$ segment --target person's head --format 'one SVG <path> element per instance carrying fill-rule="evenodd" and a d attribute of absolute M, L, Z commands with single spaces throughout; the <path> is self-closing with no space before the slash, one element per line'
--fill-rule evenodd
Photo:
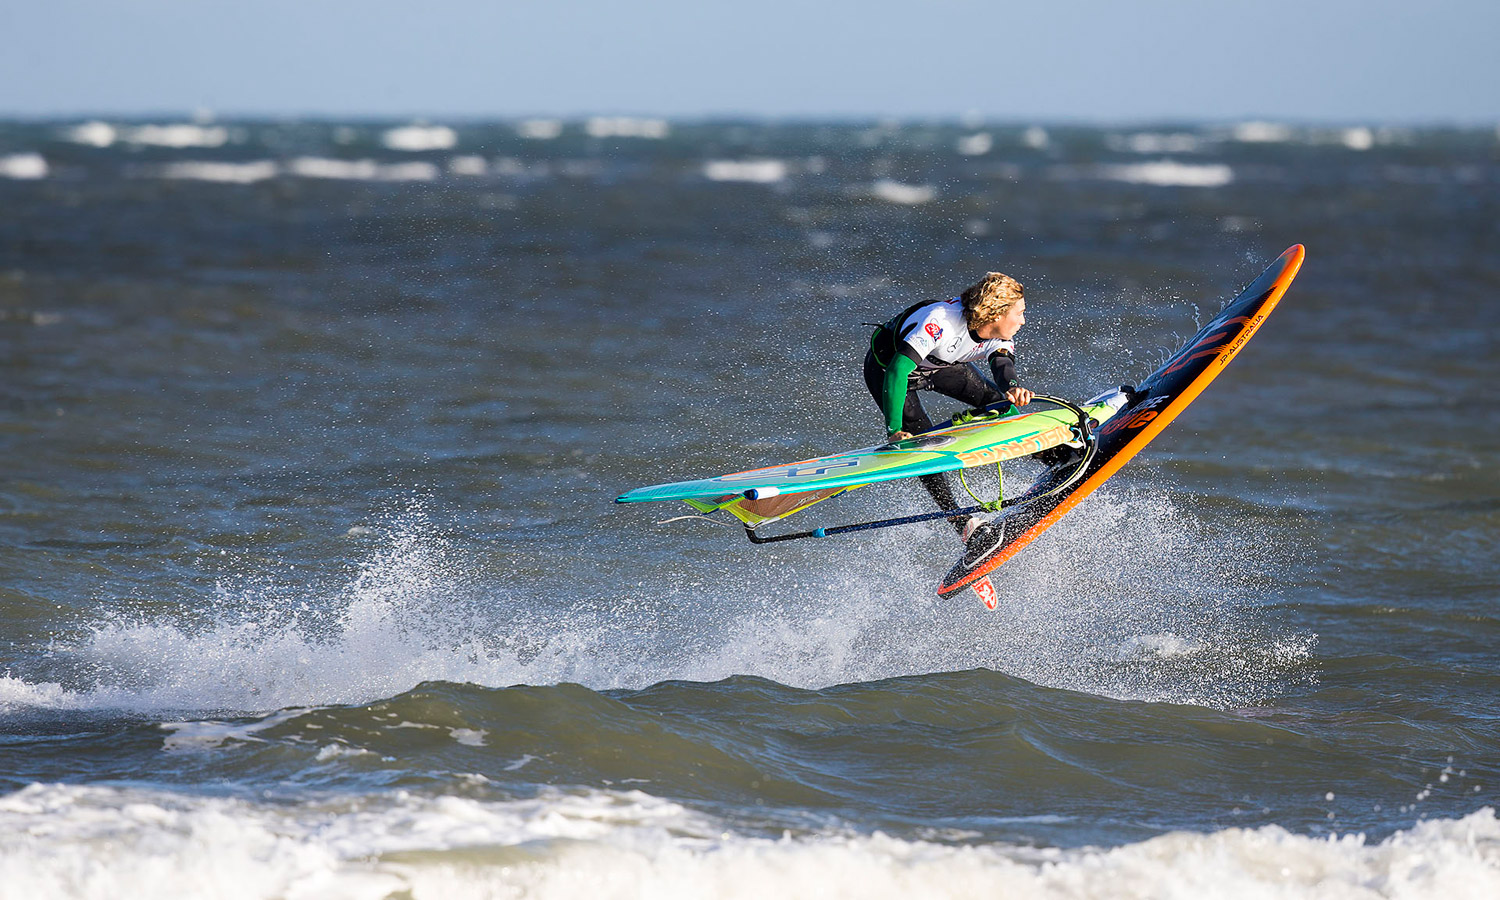
<path fill-rule="evenodd" d="M 989 272 L 981 280 L 964 291 L 961 298 L 965 319 L 970 329 L 986 339 L 998 338 L 1010 340 L 1025 322 L 1024 315 L 1025 304 L 1023 286 L 1011 277 L 999 272 Z"/>

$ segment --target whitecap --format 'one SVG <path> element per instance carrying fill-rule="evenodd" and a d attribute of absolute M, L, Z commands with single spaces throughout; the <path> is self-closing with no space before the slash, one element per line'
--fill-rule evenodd
<path fill-rule="evenodd" d="M 226 183 L 249 184 L 276 177 L 279 173 L 279 167 L 274 161 L 262 160 L 247 162 L 184 161 L 167 164 L 160 171 L 161 177 L 170 179 L 195 180 Z"/>
<path fill-rule="evenodd" d="M 488 164 L 482 156 L 472 155 L 452 157 L 447 166 L 449 174 L 468 177 L 480 177 L 488 174 Z"/>
<path fill-rule="evenodd" d="M 68 129 L 64 133 L 64 138 L 72 142 L 102 148 L 110 146 L 117 140 L 118 134 L 116 128 L 102 121 L 90 121 Z"/>
<path fill-rule="evenodd" d="M 368 703 L 434 680 L 490 686 L 576 682 L 593 688 L 640 687 L 671 678 L 708 682 L 743 673 L 807 688 L 984 666 L 1041 684 L 1121 698 L 1236 706 L 1265 696 L 1299 673 L 1310 655 L 1310 638 L 1296 636 L 1282 648 L 1266 646 L 1277 634 L 1241 608 L 1243 568 L 1275 564 L 1250 540 L 1205 549 L 1191 539 L 1202 525 L 1164 500 L 1103 490 L 1070 514 L 1070 528 L 1052 530 L 1007 567 L 1007 602 L 998 614 L 974 602 L 941 604 L 932 597 L 932 560 L 951 553 L 950 538 L 939 532 L 873 534 L 869 554 L 817 561 L 817 566 L 764 569 L 735 591 L 734 611 L 703 631 L 695 615 L 675 613 L 720 598 L 738 567 L 710 565 L 692 579 L 647 580 L 596 604 L 581 603 L 566 618 L 554 618 L 525 585 L 475 579 L 471 565 L 416 509 L 379 528 L 356 575 L 309 595 L 248 575 L 220 584 L 221 605 L 188 622 L 168 617 L 108 616 L 56 650 L 68 687 L 0 681 L 0 701 L 12 706 L 155 711 L 270 711 L 295 706 Z M 1204 646 L 1204 651 L 1176 657 L 1171 670 L 1119 664 L 1119 644 L 1127 635 L 1176 635 Z M 827 285 L 833 296 L 867 296 L 884 282 L 873 278 L 857 286 Z M 1153 590 L 1145 595 L 1128 587 L 1141 570 L 1152 572 Z M 859 617 L 829 612 L 858 607 Z M 1080 571 L 1075 560 L 1086 556 L 1094 561 Z M 1119 551 L 1099 558 L 1099 545 Z"/>
<path fill-rule="evenodd" d="M 9 674 L 0 675 L 0 711 L 22 708 L 68 709 L 77 705 L 78 696 L 66 690 L 61 684 L 52 682 L 31 683 Z"/>
<path fill-rule="evenodd" d="M 1371 149 L 1375 142 L 1375 136 L 1371 129 L 1366 127 L 1355 127 L 1342 130 L 1340 135 L 1341 143 L 1350 150 L 1363 151 Z"/>
<path fill-rule="evenodd" d="M 287 164 L 288 171 L 294 175 L 307 178 L 345 180 L 388 181 L 430 181 L 439 177 L 440 171 L 436 165 L 425 161 L 417 161 L 402 163 L 382 164 L 370 159 L 352 160 L 343 160 L 320 157 L 298 157 Z"/>
<path fill-rule="evenodd" d="M 662 139 L 667 137 L 670 129 L 666 120 L 657 118 L 616 117 L 595 117 L 588 119 L 584 128 L 589 136 L 597 138 L 614 137 L 625 137 L 649 139 Z"/>
<path fill-rule="evenodd" d="M 164 125 L 144 125 L 124 130 L 121 137 L 130 144 L 176 148 L 212 148 L 222 146 L 229 141 L 229 130 L 222 126 L 208 126 L 186 123 Z"/>
<path fill-rule="evenodd" d="M 1232 139 L 1245 143 L 1283 143 L 1292 140 L 1294 132 L 1291 127 L 1282 124 L 1262 121 L 1250 121 L 1237 124 L 1231 130 Z"/>
<path fill-rule="evenodd" d="M 563 122 L 555 119 L 527 119 L 517 124 L 516 131 L 520 137 L 531 140 L 552 140 L 558 138 L 563 130 Z"/>
<path fill-rule="evenodd" d="M 452 149 L 457 143 L 458 137 L 454 129 L 444 126 L 431 126 L 417 124 L 387 130 L 381 137 L 382 144 L 389 149 L 408 152 L 417 152 Z"/>
<path fill-rule="evenodd" d="M 719 182 L 742 182 L 764 184 L 776 183 L 786 179 L 789 169 L 786 162 L 774 159 L 755 159 L 751 160 L 710 160 L 703 165 L 703 174 L 709 180 Z"/>
<path fill-rule="evenodd" d="M 37 153 L 33 152 L 0 156 L 0 177 L 18 180 L 35 180 L 45 178 L 49 172 L 49 167 L 44 157 Z"/>
<path fill-rule="evenodd" d="M 917 205 L 931 202 L 937 195 L 936 188 L 929 185 L 912 185 L 889 179 L 878 179 L 870 188 L 871 195 L 877 199 L 901 205 Z"/>
<path fill-rule="evenodd" d="M 1143 154 L 1185 153 L 1198 152 L 1203 140 L 1197 135 L 1185 132 L 1167 133 L 1153 133 L 1143 132 L 1126 135 L 1111 134 L 1106 137 L 1106 145 L 1116 151 Z"/>
<path fill-rule="evenodd" d="M 978 133 L 959 137 L 956 143 L 956 150 L 960 155 L 969 156 L 981 156 L 990 152 L 994 143 L 992 135 L 986 132 Z"/>
<path fill-rule="evenodd" d="M 1106 166 L 1099 167 L 1100 176 L 1109 180 L 1161 186 L 1220 187 L 1230 183 L 1235 179 L 1232 167 L 1226 164 L 1187 164 L 1167 159 L 1146 163 Z"/>
<path fill-rule="evenodd" d="M 773 836 L 743 832 L 715 817 L 639 791 L 545 790 L 532 799 L 494 800 L 393 791 L 382 795 L 309 797 L 277 802 L 116 786 L 33 785 L 0 798 L 0 870 L 6 871 L 6 888 L 17 897 L 105 897 L 115 900 L 163 896 L 306 897 L 579 897 L 768 897 L 882 898 L 1016 896 L 1041 900 L 1120 897 L 1315 898 L 1486 897 L 1500 895 L 1500 822 L 1488 807 L 1456 819 L 1428 819 L 1378 842 L 1357 833 L 1317 837 L 1294 834 L 1277 825 L 1166 834 L 1123 846 L 1063 848 L 965 840 L 951 843 L 826 827 Z"/>

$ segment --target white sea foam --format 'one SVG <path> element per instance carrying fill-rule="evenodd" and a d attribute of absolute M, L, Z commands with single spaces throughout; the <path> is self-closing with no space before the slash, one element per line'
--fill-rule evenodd
<path fill-rule="evenodd" d="M 563 122 L 555 119 L 531 119 L 521 121 L 516 127 L 518 135 L 523 138 L 533 140 L 552 140 L 558 138 L 563 130 Z"/>
<path fill-rule="evenodd" d="M 989 153 L 994 143 L 992 135 L 986 132 L 980 132 L 975 134 L 962 136 L 956 141 L 956 150 L 960 155 L 969 156 L 980 156 Z"/>
<path fill-rule="evenodd" d="M 259 741 L 258 733 L 295 718 L 304 710 L 293 708 L 251 722 L 195 721 L 165 722 L 158 726 L 169 734 L 163 742 L 163 750 L 167 752 L 182 751 L 199 751 L 215 749 L 230 741 L 243 742 Z"/>
<path fill-rule="evenodd" d="M 332 743 L 322 747 L 315 756 L 315 760 L 319 762 L 325 762 L 334 759 L 377 755 L 371 751 L 341 743 Z"/>
<path fill-rule="evenodd" d="M 450 127 L 415 124 L 386 130 L 382 135 L 381 140 L 383 145 L 392 150 L 411 152 L 417 152 L 452 149 L 457 143 L 458 137 L 456 131 Z"/>
<path fill-rule="evenodd" d="M 33 180 L 45 178 L 49 172 L 49 167 L 44 157 L 37 152 L 25 153 L 0 156 L 0 177 L 18 180 Z"/>
<path fill-rule="evenodd" d="M 170 179 L 195 180 L 226 183 L 249 184 L 273 178 L 279 174 L 280 168 L 273 160 L 242 162 L 197 161 L 188 160 L 166 164 L 160 171 L 161 177 Z"/>
<path fill-rule="evenodd" d="M 1234 140 L 1246 143 L 1282 143 L 1291 141 L 1295 135 L 1292 128 L 1283 124 L 1261 121 L 1250 121 L 1237 124 L 1231 130 L 1231 135 Z"/>
<path fill-rule="evenodd" d="M 1489 808 L 1458 819 L 1430 820 L 1376 842 L 1355 834 L 1319 839 L 1292 834 L 1276 826 L 1201 833 L 1178 832 L 1115 848 L 1051 849 L 993 843 L 957 845 L 830 829 L 776 838 L 746 835 L 703 813 L 636 791 L 551 792 L 529 800 L 499 801 L 394 794 L 270 803 L 113 787 L 34 785 L 0 798 L 0 898 L 94 897 L 121 900 L 169 895 L 239 898 L 528 897 L 791 897 L 872 898 L 1013 896 L 1031 898 L 1351 898 L 1489 898 L 1500 894 L 1500 823 Z"/>
<path fill-rule="evenodd" d="M 711 181 L 724 182 L 740 182 L 770 184 L 785 180 L 789 171 L 788 163 L 775 159 L 753 159 L 749 160 L 710 160 L 703 165 L 703 175 Z"/>
<path fill-rule="evenodd" d="M 1362 151 L 1371 149 L 1375 143 L 1375 135 L 1373 131 L 1366 127 L 1345 128 L 1340 134 L 1341 143 L 1346 147 L 1353 150 Z"/>
<path fill-rule="evenodd" d="M 1034 149 L 1044 149 L 1050 145 L 1050 137 L 1047 131 L 1043 128 L 1039 126 L 1031 126 L 1025 130 L 1022 136 L 1022 141 L 1025 145 Z"/>
<path fill-rule="evenodd" d="M 79 639 L 55 647 L 54 671 L 68 673 L 61 682 L 0 677 L 0 709 L 29 707 L 169 712 L 272 711 L 291 707 L 370 702 L 436 680 L 492 686 L 576 682 L 595 688 L 642 687 L 669 679 L 708 681 L 749 673 L 803 688 L 985 666 L 1050 686 L 1121 698 L 1238 706 L 1272 695 L 1305 668 L 1315 638 L 1268 629 L 1245 607 L 1250 573 L 1278 564 L 1253 535 L 1221 537 L 1208 549 L 1195 537 L 1202 525 L 1152 492 L 1121 496 L 1109 488 L 1092 496 L 1005 568 L 1000 611 L 989 612 L 968 595 L 942 602 L 933 595 L 933 581 L 954 550 L 953 537 L 936 528 L 871 534 L 855 555 L 819 543 L 698 561 L 688 578 L 677 570 L 651 571 L 623 584 L 616 578 L 569 584 L 567 609 L 558 608 L 558 584 L 477 579 L 472 561 L 455 552 L 414 508 L 377 530 L 369 557 L 347 584 L 312 592 L 265 585 L 252 576 L 222 584 L 217 603 L 201 619 L 110 617 L 92 624 Z"/>
<path fill-rule="evenodd" d="M 64 136 L 67 140 L 77 143 L 103 148 L 111 146 L 117 140 L 118 134 L 116 127 L 101 121 L 91 121 L 69 128 L 64 132 Z"/>
<path fill-rule="evenodd" d="M 468 746 L 480 747 L 484 746 L 487 732 L 481 729 L 449 728 L 450 734 L 457 743 Z"/>
<path fill-rule="evenodd" d="M 620 137 L 651 139 L 662 139 L 668 136 L 670 129 L 667 120 L 655 118 L 610 117 L 592 117 L 585 124 L 585 130 L 588 135 L 595 138 Z"/>
<path fill-rule="evenodd" d="M 435 164 L 423 161 L 400 163 L 380 163 L 372 159 L 346 160 L 317 157 L 298 157 L 287 163 L 287 170 L 290 174 L 306 178 L 344 180 L 385 181 L 431 181 L 439 177 L 441 171 Z"/>
<path fill-rule="evenodd" d="M 901 205 L 916 205 L 928 203 L 936 198 L 936 188 L 930 185 L 912 185 L 889 179 L 879 179 L 870 186 L 870 195 L 877 199 Z"/>
<path fill-rule="evenodd" d="M 471 155 L 453 157 L 448 163 L 448 172 L 453 175 L 467 177 L 481 177 L 488 174 L 489 169 L 487 161 L 481 156 Z"/>
<path fill-rule="evenodd" d="M 77 695 L 69 693 L 61 684 L 50 682 L 31 683 L 10 674 L 2 674 L 0 678 L 0 711 L 24 707 L 55 709 L 69 708 L 77 704 Z"/>
<path fill-rule="evenodd" d="M 1109 180 L 1162 186 L 1219 187 L 1229 184 L 1235 179 L 1232 167 L 1226 164 L 1189 164 L 1165 159 L 1146 163 L 1105 166 L 1099 167 L 1099 175 Z"/>
<path fill-rule="evenodd" d="M 210 126 L 188 123 L 176 123 L 164 125 L 149 124 L 121 130 L 121 138 L 130 144 L 176 148 L 212 148 L 222 146 L 230 140 L 229 130 L 223 126 Z"/>
<path fill-rule="evenodd" d="M 630 672 L 629 658 L 640 648 L 624 646 L 606 659 L 585 651 L 598 635 L 561 630 L 543 638 L 547 653 L 528 646 L 524 654 L 494 636 L 494 625 L 463 614 L 468 583 L 441 540 L 429 536 L 425 518 L 414 512 L 402 520 L 389 546 L 374 553 L 351 582 L 329 597 L 314 598 L 314 604 L 333 610 L 316 620 L 307 599 L 253 583 L 221 590 L 224 610 L 210 621 L 197 623 L 131 618 L 102 621 L 66 653 L 76 661 L 80 684 L 31 683 L 11 675 L 0 676 L 0 710 L 17 708 L 245 711 L 269 711 L 301 706 L 364 702 L 396 695 L 428 679 L 494 685 L 606 680 L 606 668 Z"/>
<path fill-rule="evenodd" d="M 1155 133 L 1144 132 L 1125 135 L 1111 134 L 1106 136 L 1106 143 L 1110 148 L 1118 151 L 1142 154 L 1192 153 L 1201 149 L 1202 138 L 1196 134 L 1184 132 L 1166 133 Z"/>

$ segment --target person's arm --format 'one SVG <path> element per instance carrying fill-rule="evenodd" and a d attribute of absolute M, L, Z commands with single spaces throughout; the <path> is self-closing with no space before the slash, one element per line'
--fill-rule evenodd
<path fill-rule="evenodd" d="M 884 414 L 888 435 L 903 433 L 903 412 L 908 389 L 908 377 L 917 369 L 917 361 L 911 357 L 911 346 L 903 344 L 893 357 L 884 374 L 881 408 Z"/>
<path fill-rule="evenodd" d="M 1033 392 L 1019 386 L 1016 371 L 1015 359 L 1013 354 L 1003 351 L 996 351 L 989 356 L 989 362 L 994 381 L 1007 400 L 1018 407 L 1026 405 L 1035 397 Z"/>
<path fill-rule="evenodd" d="M 1006 393 L 1020 385 L 1017 379 L 1015 357 L 1010 353 L 1003 350 L 997 350 L 988 357 L 989 363 L 994 382 L 1002 393 Z"/>

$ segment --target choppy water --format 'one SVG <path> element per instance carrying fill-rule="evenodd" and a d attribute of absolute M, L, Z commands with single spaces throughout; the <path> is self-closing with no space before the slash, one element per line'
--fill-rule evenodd
<path fill-rule="evenodd" d="M 0 123 L 0 872 L 0 896 L 978 896 L 1493 896 L 1500 891 L 1500 688 L 1499 419 L 1492 414 L 1500 259 L 1500 134 L 1488 131 L 1287 128 L 1264 124 L 1147 129 L 602 120 L 404 128 L 381 123 Z M 869 322 L 1000 267 L 1029 287 L 1020 363 L 1028 386 L 1079 398 L 1146 373 L 1278 252 L 1300 241 L 1310 255 L 1286 300 L 1222 378 L 1139 459 L 1001 572 L 1002 609 L 932 595 L 957 546 L 936 526 L 764 548 L 702 523 L 651 524 L 677 512 L 609 504 L 624 488 L 869 445 L 883 434 L 858 372 Z M 895 484 L 829 503 L 838 522 L 925 506 L 921 489 Z"/>

